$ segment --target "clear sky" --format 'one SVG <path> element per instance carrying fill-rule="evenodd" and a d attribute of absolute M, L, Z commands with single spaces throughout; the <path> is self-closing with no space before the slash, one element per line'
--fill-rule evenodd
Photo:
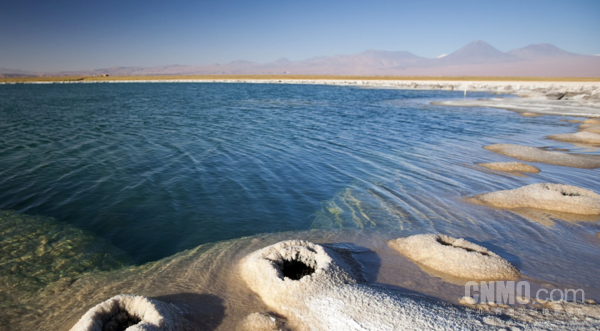
<path fill-rule="evenodd" d="M 504 51 L 536 43 L 550 43 L 569 51 L 584 54 L 600 54 L 600 0 L 532 0 L 476 1 L 400 0 L 370 1 L 335 0 L 263 1 L 259 0 L 179 1 L 146 0 L 142 1 L 84 0 L 3 0 L 0 4 L 0 67 L 15 69 L 49 71 L 91 69 L 119 66 L 153 66 L 173 64 L 197 65 L 227 62 L 240 59 L 264 63 L 282 57 L 297 60 L 318 56 L 357 53 L 368 49 L 409 51 L 423 57 L 433 57 L 454 51 L 475 39 L 481 39 Z"/>

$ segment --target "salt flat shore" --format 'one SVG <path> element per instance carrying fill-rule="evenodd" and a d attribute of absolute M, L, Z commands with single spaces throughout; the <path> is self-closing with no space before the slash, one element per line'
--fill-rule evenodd
<path fill-rule="evenodd" d="M 0 82 L 0 85 L 25 84 L 77 84 L 100 83 L 246 83 L 269 84 L 297 84 L 320 85 L 359 86 L 427 90 L 444 90 L 473 91 L 508 93 L 542 93 L 549 92 L 564 93 L 571 92 L 578 93 L 582 91 L 596 92 L 596 95 L 600 94 L 600 82 L 540 81 L 476 81 L 454 80 L 394 80 L 384 79 L 380 80 L 366 79 L 248 79 L 232 79 L 126 79 L 104 80 L 72 80 L 5 82 Z"/>
<path fill-rule="evenodd" d="M 471 92 L 489 92 L 499 94 L 513 94 L 520 98 L 502 98 L 453 100 L 433 103 L 439 105 L 469 107 L 489 107 L 506 109 L 523 113 L 591 117 L 600 117 L 600 82 L 536 81 L 502 81 L 402 80 L 366 80 L 322 79 L 166 79 L 128 80 L 119 80 L 87 81 L 82 80 L 74 81 L 45 81 L 9 82 L 0 82 L 0 85 L 21 84 L 68 84 L 111 83 L 241 83 L 264 84 L 295 84 L 318 85 L 357 86 L 368 88 L 385 88 L 423 90 L 465 91 L 467 96 Z"/>

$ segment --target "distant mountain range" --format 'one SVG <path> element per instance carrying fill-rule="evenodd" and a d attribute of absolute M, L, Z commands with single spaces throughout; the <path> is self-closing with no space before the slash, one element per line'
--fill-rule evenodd
<path fill-rule="evenodd" d="M 153 67 L 118 67 L 79 71 L 47 72 L 31 72 L 20 70 L 12 70 L 0 68 L 0 77 L 73 76 L 90 76 L 107 74 L 113 76 L 148 75 L 249 75 L 253 74 L 270 75 L 382 75 L 405 76 L 518 76 L 563 77 L 600 77 L 600 56 L 582 55 L 568 52 L 550 44 L 535 44 L 506 52 L 502 52 L 482 40 L 477 40 L 452 53 L 435 58 L 424 58 L 406 51 L 390 51 L 370 50 L 352 55 L 341 55 L 318 57 L 297 61 L 291 61 L 285 58 L 262 64 L 246 61 L 236 61 L 225 64 L 213 64 L 200 66 L 172 65 Z"/>

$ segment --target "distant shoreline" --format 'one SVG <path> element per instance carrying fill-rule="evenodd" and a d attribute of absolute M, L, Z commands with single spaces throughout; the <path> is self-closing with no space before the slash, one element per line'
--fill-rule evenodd
<path fill-rule="evenodd" d="M 267 82 L 278 81 L 304 81 L 308 80 L 329 81 L 399 81 L 404 82 L 409 81 L 472 82 L 550 82 L 555 83 L 576 82 L 581 83 L 586 82 L 593 83 L 595 82 L 600 83 L 600 77 L 517 77 L 485 76 L 350 76 L 310 75 L 155 75 L 153 76 L 109 76 L 105 77 L 97 76 L 66 76 L 44 77 L 8 77 L 0 78 L 0 83 L 78 83 L 101 82 L 213 82 L 220 81 L 228 82 L 233 80 L 252 81 L 263 81 Z"/>
<path fill-rule="evenodd" d="M 0 78 L 0 85 L 27 84 L 79 84 L 102 83 L 243 83 L 266 84 L 297 84 L 320 85 L 359 86 L 366 87 L 429 90 L 464 91 L 473 92 L 492 92 L 506 94 L 533 94 L 544 94 L 562 91 L 576 93 L 586 90 L 594 90 L 600 92 L 600 78 L 555 78 L 533 77 L 394 77 L 362 76 L 163 76 L 121 76 L 117 77 L 87 77 L 83 78 L 63 77 L 50 77 L 38 79 L 28 78 Z"/>

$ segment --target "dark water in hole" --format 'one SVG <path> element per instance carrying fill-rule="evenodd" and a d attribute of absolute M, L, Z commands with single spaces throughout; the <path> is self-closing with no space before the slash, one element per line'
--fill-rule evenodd
<path fill-rule="evenodd" d="M 600 231 L 598 220 L 560 220 L 491 209 L 462 202 L 462 196 L 542 182 L 571 184 L 600 192 L 599 170 L 577 169 L 535 163 L 543 172 L 526 177 L 498 173 L 475 167 L 474 162 L 515 161 L 480 148 L 491 143 L 512 143 L 594 153 L 598 151 L 545 139 L 548 134 L 575 132 L 576 125 L 552 116 L 530 118 L 499 109 L 432 106 L 431 101 L 462 98 L 462 92 L 361 89 L 352 87 L 250 84 L 149 84 L 30 85 L 0 86 L 0 209 L 51 217 L 116 246 L 138 264 L 162 258 L 201 244 L 261 233 L 315 229 L 351 228 L 400 236 L 422 233 L 441 233 L 471 239 L 510 260 L 527 275 L 599 288 L 600 245 L 594 233 Z M 484 93 L 473 93 L 468 97 L 492 97 Z"/>

